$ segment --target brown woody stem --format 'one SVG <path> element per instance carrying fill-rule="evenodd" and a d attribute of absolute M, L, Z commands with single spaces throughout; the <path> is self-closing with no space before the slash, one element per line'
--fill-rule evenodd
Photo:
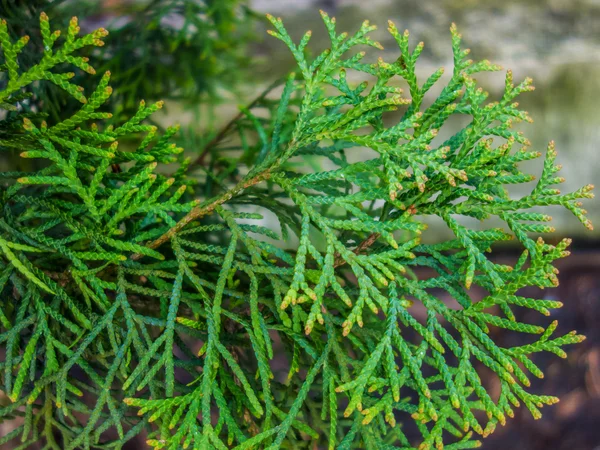
<path fill-rule="evenodd" d="M 174 226 L 158 238 L 147 245 L 148 248 L 155 249 L 165 242 L 169 240 L 185 227 L 189 223 L 194 220 L 212 213 L 217 207 L 226 202 L 245 189 L 269 178 L 272 172 L 268 169 L 247 180 L 242 181 L 219 197 L 213 200 L 209 203 L 203 206 L 196 206 Z M 132 255 L 131 259 L 136 260 L 142 256 L 140 253 Z"/>

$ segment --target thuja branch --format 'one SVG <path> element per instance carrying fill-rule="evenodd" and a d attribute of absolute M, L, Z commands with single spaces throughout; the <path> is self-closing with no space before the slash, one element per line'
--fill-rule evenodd
<path fill-rule="evenodd" d="M 556 403 L 557 398 L 530 392 L 531 378 L 544 376 L 535 354 L 546 351 L 565 358 L 564 347 L 584 340 L 575 332 L 557 336 L 557 323 L 521 313 L 524 308 L 548 317 L 562 302 L 519 296 L 527 287 L 550 288 L 559 284 L 554 262 L 568 255 L 569 239 L 551 245 L 539 236 L 554 232 L 544 208 L 559 204 L 591 229 L 580 200 L 593 197 L 589 185 L 566 195 L 555 187 L 563 182 L 552 141 L 544 153 L 530 150 L 527 139 L 512 129 L 513 123 L 529 120 L 514 98 L 532 89 L 530 79 L 516 85 L 507 71 L 501 99 L 490 101 L 473 76 L 479 72 L 500 70 L 497 65 L 469 60 L 454 26 L 450 27 L 454 70 L 436 98 L 424 105 L 422 100 L 442 78 L 442 69 L 419 81 L 415 67 L 424 44 L 409 45 L 409 32 L 400 33 L 390 21 L 388 29 L 401 54 L 390 62 L 363 63 L 364 48 L 382 48 L 369 34 L 376 28 L 365 21 L 354 34 L 337 33 L 335 19 L 321 13 L 331 45 L 312 59 L 306 50 L 311 32 L 294 43 L 281 20 L 270 16 L 272 35 L 286 44 L 297 62 L 299 76 L 289 75 L 277 105 L 260 98 L 216 135 L 203 150 L 215 156 L 203 179 L 191 180 L 187 160 L 168 178 L 156 166 L 178 163 L 182 149 L 169 142 L 178 129 L 159 130 L 143 121 L 162 106 L 142 102 L 123 124 L 102 125 L 111 116 L 101 110 L 113 93 L 106 73 L 78 111 L 51 125 L 17 107 L 27 95 L 12 88 L 0 95 L 12 115 L 0 122 L 2 146 L 19 149 L 22 158 L 43 160 L 28 172 L 2 172 L 0 223 L 0 320 L 2 389 L 11 401 L 0 409 L 0 420 L 23 419 L 0 445 L 13 438 L 57 449 L 56 432 L 64 449 L 122 447 L 129 438 L 145 432 L 153 449 L 208 448 L 228 449 L 317 447 L 330 448 L 472 448 L 523 405 L 537 419 L 542 406 Z M 20 68 L 18 56 L 28 39 L 12 42 L 0 21 L 1 75 L 13 80 L 51 81 L 82 102 L 81 89 L 51 67 Z M 97 45 L 98 32 L 80 40 L 76 21 L 71 22 L 63 50 L 53 51 L 57 39 L 43 14 L 40 23 L 46 61 L 89 69 L 87 60 L 74 54 L 79 45 Z M 533 181 L 521 163 L 544 156 L 542 173 L 530 194 L 513 198 L 506 187 Z M 493 254 L 497 244 L 513 238 L 524 250 L 511 264 L 499 264 Z M 420 239 L 427 228 L 424 216 L 433 216 L 454 235 L 452 239 Z M 494 341 L 496 327 L 521 334 L 527 344 L 505 349 Z M 481 379 L 481 367 L 498 380 L 499 392 L 492 396 Z M 497 228 L 470 228 L 471 219 L 493 218 L 502 222 Z M 447 120 L 458 113 L 470 123 L 457 131 Z M 468 291 L 475 286 L 489 295 L 475 303 Z M 216 144 L 235 130 L 239 135 L 227 148 Z M 423 323 L 411 306 L 418 301 L 427 313 Z M 397 87 L 399 78 L 409 86 L 410 100 Z M 351 83 L 347 71 L 372 82 Z M 125 150 L 118 141 L 140 143 Z M 439 296 L 455 299 L 452 309 Z M 447 141 L 435 139 L 442 127 Z"/>

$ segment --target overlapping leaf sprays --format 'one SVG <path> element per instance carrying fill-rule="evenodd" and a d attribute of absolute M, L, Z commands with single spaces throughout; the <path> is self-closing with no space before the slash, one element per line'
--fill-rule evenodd
<path fill-rule="evenodd" d="M 287 43 L 297 61 L 300 74 L 287 77 L 280 100 L 267 119 L 250 107 L 220 138 L 235 137 L 226 146 L 217 141 L 210 151 L 210 164 L 197 176 L 184 176 L 188 161 L 170 178 L 156 171 L 156 163 L 174 162 L 180 150 L 167 143 L 172 130 L 162 137 L 141 121 L 161 105 L 141 106 L 137 114 L 119 128 L 87 125 L 104 117 L 98 109 L 110 94 L 107 75 L 76 115 L 53 126 L 25 120 L 25 133 L 8 134 L 2 145 L 20 148 L 25 158 L 41 158 L 48 163 L 36 173 L 2 173 L 3 179 L 1 305 L 4 387 L 12 402 L 0 410 L 2 416 L 24 415 L 23 424 L 0 442 L 19 436 L 27 443 L 44 440 L 50 448 L 117 447 L 146 428 L 154 448 L 418 448 L 471 448 L 480 445 L 473 433 L 487 435 L 522 403 L 538 418 L 540 407 L 557 399 L 527 391 L 530 376 L 543 376 L 531 356 L 545 350 L 564 356 L 563 345 L 582 341 L 576 333 L 555 337 L 556 322 L 545 327 L 516 321 L 513 307 L 531 308 L 545 315 L 560 302 L 522 297 L 518 290 L 527 286 L 552 287 L 558 283 L 552 262 L 567 255 L 568 240 L 552 245 L 531 235 L 553 231 L 536 207 L 562 204 L 590 228 L 578 199 L 591 197 L 590 185 L 570 194 L 560 194 L 553 144 L 546 150 L 543 174 L 528 196 L 511 198 L 504 186 L 533 180 L 519 169 L 519 162 L 540 157 L 510 125 L 529 118 L 513 103 L 516 96 L 531 89 L 530 79 L 515 86 L 509 71 L 503 98 L 491 103 L 472 77 L 478 72 L 500 69 L 489 62 L 470 62 L 453 26 L 454 72 L 436 100 L 427 106 L 422 99 L 443 74 L 441 69 L 420 84 L 414 69 L 423 44 L 410 51 L 408 35 L 388 26 L 402 53 L 395 62 L 364 63 L 355 46 L 381 47 L 368 37 L 373 28 L 367 22 L 352 36 L 335 32 L 335 19 L 322 14 L 332 46 L 310 61 L 305 55 L 309 32 L 295 45 L 279 19 L 271 18 L 274 36 Z M 488 255 L 494 243 L 516 237 L 524 247 L 523 255 L 511 266 L 499 264 Z M 426 216 L 438 216 L 454 232 L 455 239 L 433 244 L 420 243 Z M 490 326 L 538 336 L 513 349 L 500 347 L 487 335 Z M 450 115 L 470 116 L 468 125 L 444 141 L 436 137 Z M 492 399 L 475 368 L 483 364 L 499 377 L 502 392 Z M 470 229 L 461 217 L 502 219 L 504 228 Z M 1 35 L 10 80 L 20 76 L 12 54 L 19 50 Z M 139 147 L 119 150 L 118 138 L 142 133 Z M 468 294 L 474 284 L 488 292 L 483 300 L 474 304 Z M 458 301 L 459 309 L 451 308 L 432 292 L 435 288 Z M 376 81 L 352 85 L 345 74 L 350 71 Z M 415 302 L 425 306 L 426 320 L 419 321 L 413 311 Z M 409 85 L 409 96 L 395 86 L 400 77 Z M 421 279 L 414 274 L 425 267 L 434 275 Z M 0 94 L 10 104 L 12 92 Z"/>
<path fill-rule="evenodd" d="M 28 33 L 32 39 L 19 55 L 19 62 L 22 68 L 35 64 L 46 43 L 40 34 L 35 31 L 41 10 L 51 15 L 54 27 L 66 25 L 74 14 L 82 18 L 84 29 L 101 22 L 110 30 L 111 36 L 102 48 L 90 47 L 80 49 L 78 58 L 93 56 L 95 68 L 100 72 L 112 71 L 111 85 L 116 89 L 105 108 L 119 116 L 112 121 L 127 119 L 134 114 L 140 99 L 174 101 L 191 110 L 216 106 L 229 93 L 237 90 L 240 78 L 247 77 L 247 44 L 253 40 L 256 18 L 245 0 L 143 0 L 132 2 L 97 2 L 58 0 L 10 0 L 2 4 L 0 16 L 8 21 L 8 36 L 19 38 Z M 70 95 L 48 82 L 26 86 L 32 96 L 27 103 L 20 106 L 37 112 L 40 108 L 53 121 L 59 121 L 76 111 L 77 103 L 71 101 Z M 92 91 L 98 80 L 75 71 L 74 82 Z M 188 138 L 193 130 L 184 130 L 182 138 Z"/>

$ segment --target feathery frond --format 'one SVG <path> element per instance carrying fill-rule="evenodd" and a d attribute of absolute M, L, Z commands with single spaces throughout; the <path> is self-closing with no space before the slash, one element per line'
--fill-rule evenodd
<path fill-rule="evenodd" d="M 162 138 L 155 127 L 143 122 L 162 105 L 140 103 L 136 112 L 121 125 L 105 126 L 102 108 L 112 93 L 107 72 L 88 97 L 53 68 L 63 62 L 94 72 L 75 52 L 84 45 L 100 45 L 103 30 L 79 38 L 77 22 L 73 20 L 60 47 L 43 14 L 40 27 L 48 46 L 38 66 L 22 71 L 17 56 L 28 40 L 10 41 L 3 22 L 0 33 L 7 82 L 0 94 L 4 108 L 17 105 L 24 86 L 37 81 L 57 84 L 83 104 L 71 117 L 52 125 L 24 114 L 20 121 L 2 125 L 2 147 L 19 149 L 23 158 L 41 160 L 37 171 L 2 173 L 0 344 L 5 348 L 2 388 L 12 402 L 0 410 L 3 420 L 22 416 L 22 423 L 0 443 L 19 436 L 25 444 L 43 441 L 47 448 L 118 448 L 145 429 L 149 445 L 156 449 L 357 448 L 473 448 L 522 403 L 537 419 L 541 407 L 558 399 L 528 391 L 531 376 L 544 376 L 533 356 L 545 350 L 565 357 L 563 347 L 584 339 L 575 333 L 554 337 L 555 324 L 517 322 L 514 307 L 529 308 L 546 315 L 561 303 L 520 296 L 521 287 L 554 287 L 558 282 L 553 262 L 568 255 L 569 239 L 552 245 L 536 235 L 554 232 L 538 208 L 557 204 L 570 210 L 586 227 L 592 228 L 578 200 L 591 197 L 591 185 L 564 195 L 557 188 L 554 143 L 546 148 L 543 174 L 528 195 L 515 199 L 504 186 L 532 181 L 518 163 L 542 157 L 512 125 L 530 119 L 513 100 L 533 88 L 529 79 L 515 85 L 509 70 L 502 99 L 490 102 L 473 77 L 479 72 L 501 70 L 489 61 L 469 61 L 455 27 L 450 28 L 455 68 L 434 102 L 425 101 L 426 93 L 443 79 L 441 68 L 423 82 L 415 72 L 423 43 L 411 49 L 408 32 L 400 33 L 391 21 L 388 27 L 401 52 L 394 62 L 364 63 L 364 48 L 381 48 L 369 35 L 375 28 L 366 21 L 355 34 L 337 33 L 335 19 L 322 13 L 331 46 L 310 59 L 306 54 L 310 31 L 295 44 L 280 19 L 269 16 L 275 37 L 287 44 L 299 68 L 285 80 L 278 106 L 258 115 L 259 102 L 246 109 L 221 137 L 233 142 L 216 142 L 208 156 L 211 168 L 198 175 L 189 162 L 167 176 L 181 149 L 168 141 L 177 129 L 168 129 Z M 494 244 L 516 238 L 525 251 L 511 266 L 494 259 Z M 502 348 L 489 336 L 491 326 L 529 335 L 519 347 Z M 452 240 L 425 239 L 428 218 L 437 217 L 455 234 Z M 480 366 L 489 369 L 501 382 L 499 398 L 482 385 Z M 503 227 L 471 228 L 469 218 L 501 221 Z M 467 125 L 455 132 L 447 121 L 456 114 L 467 118 Z M 468 293 L 475 284 L 487 293 L 476 303 Z M 419 430 L 418 443 L 404 433 L 409 428 Z M 440 293 L 457 301 L 458 309 L 444 302 Z M 424 319 L 414 312 L 419 304 L 426 313 Z M 406 94 L 397 86 L 400 79 L 409 87 Z"/>

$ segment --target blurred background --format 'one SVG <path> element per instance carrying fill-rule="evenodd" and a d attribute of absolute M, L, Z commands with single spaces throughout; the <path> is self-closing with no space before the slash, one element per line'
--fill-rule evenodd
<path fill-rule="evenodd" d="M 168 0 L 140 1 L 110 0 L 98 1 L 0 0 L 0 17 L 10 18 L 11 32 L 17 36 L 36 30 L 39 11 L 46 11 L 55 25 L 65 25 L 74 13 L 82 18 L 82 28 L 88 31 L 102 25 L 111 32 L 107 46 L 93 60 L 98 72 L 111 69 L 117 99 L 114 106 L 115 118 L 128 114 L 142 97 L 148 100 L 166 99 L 166 107 L 156 120 L 161 127 L 181 123 L 180 142 L 189 157 L 197 156 L 239 111 L 239 105 L 249 105 L 268 85 L 295 68 L 291 57 L 283 44 L 267 35 L 266 11 L 282 17 L 292 37 L 298 38 L 309 28 L 314 32 L 311 44 L 316 51 L 327 44 L 317 9 L 323 9 L 337 18 L 339 29 L 353 31 L 365 18 L 381 27 L 375 34 L 384 47 L 381 57 L 394 60 L 399 52 L 386 31 L 388 18 L 394 21 L 399 29 L 409 29 L 414 43 L 425 41 L 425 50 L 420 59 L 419 71 L 425 77 L 441 66 L 451 67 L 449 25 L 455 21 L 474 59 L 487 59 L 513 70 L 516 81 L 531 75 L 537 90 L 520 97 L 520 103 L 535 121 L 521 128 L 537 150 L 543 151 L 550 139 L 555 140 L 566 181 L 562 189 L 569 192 L 598 179 L 600 163 L 600 0 Z M 541 354 L 534 362 L 546 368 L 546 378 L 535 381 L 535 390 L 562 398 L 560 404 L 545 408 L 543 418 L 536 421 L 524 410 L 484 441 L 485 449 L 554 450 L 600 450 L 600 232 L 588 232 L 565 210 L 550 211 L 560 235 L 551 239 L 568 236 L 574 239 L 572 256 L 559 263 L 561 286 L 549 292 L 531 290 L 523 296 L 558 299 L 566 305 L 554 314 L 563 333 L 575 329 L 588 337 L 584 343 L 570 349 L 567 360 Z M 61 117 L 71 108 L 52 87 L 37 94 L 33 109 L 55 104 L 55 110 L 48 110 L 50 116 Z M 502 94 L 504 73 L 479 78 L 492 97 Z M 600 229 L 600 197 L 586 202 L 590 218 Z M 2 155 L 0 170 L 24 163 Z M 511 336 L 494 336 L 501 345 L 512 346 Z M 516 255 L 519 249 L 506 247 L 500 257 Z M 142 440 L 131 443 L 129 448 L 146 448 Z M 0 437 L 8 428 L 0 422 Z M 494 380 L 486 380 L 494 390 Z"/>

